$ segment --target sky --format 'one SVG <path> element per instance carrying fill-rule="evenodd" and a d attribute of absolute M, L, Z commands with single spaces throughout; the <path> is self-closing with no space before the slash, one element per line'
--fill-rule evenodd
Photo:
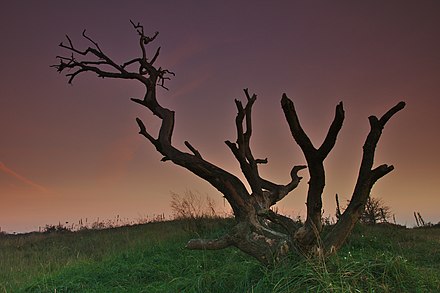
<path fill-rule="evenodd" d="M 8 232 L 27 232 L 51 224 L 120 217 L 135 220 L 159 214 L 171 215 L 170 201 L 172 193 L 183 194 L 189 190 L 214 199 L 220 211 L 226 208 L 218 191 L 188 171 L 169 162 L 160 162 L 161 156 L 148 141 L 139 135 L 135 117 L 141 117 L 149 129 L 157 130 L 161 123 L 145 109 L 130 101 L 131 97 L 143 97 L 143 86 L 133 81 L 101 79 L 92 74 L 82 74 L 69 86 L 66 78 L 49 66 L 57 63 L 56 56 L 66 53 L 58 45 L 68 33 L 75 45 L 81 48 L 90 45 L 80 36 L 84 28 L 106 53 L 120 63 L 139 56 L 138 38 L 129 21 L 141 22 L 148 33 L 160 32 L 150 51 L 162 47 L 157 64 L 177 74 L 167 84 L 169 91 L 158 89 L 159 102 L 177 112 L 173 144 L 185 151 L 183 142 L 187 140 L 200 151 L 204 158 L 242 178 L 238 164 L 224 141 L 236 139 L 234 121 L 236 112 L 234 99 L 246 100 L 242 89 L 247 88 L 258 96 L 253 112 L 252 150 L 255 156 L 270 161 L 259 169 L 263 176 L 276 182 L 287 184 L 291 167 L 305 163 L 305 158 L 291 136 L 280 105 L 281 96 L 285 92 L 294 102 L 302 125 L 316 146 L 320 145 L 332 120 L 336 104 L 343 100 L 346 117 L 335 147 L 325 162 L 327 181 L 323 196 L 324 216 L 334 216 L 336 192 L 343 203 L 350 198 L 356 180 L 362 153 L 362 146 L 369 130 L 368 115 L 380 116 L 400 101 L 406 101 L 407 107 L 392 118 L 386 126 L 376 152 L 376 164 L 393 164 L 395 170 L 377 182 L 372 191 L 372 196 L 381 198 L 391 209 L 398 223 L 414 226 L 413 211 L 420 212 L 426 222 L 439 223 L 440 189 L 438 184 L 440 107 L 440 2 L 436 1 L 183 1 L 2 1 L 0 5 L 0 230 Z M 293 216 L 304 216 L 308 175 L 307 171 L 302 171 L 304 178 L 299 187 L 277 205 L 280 212 Z"/>

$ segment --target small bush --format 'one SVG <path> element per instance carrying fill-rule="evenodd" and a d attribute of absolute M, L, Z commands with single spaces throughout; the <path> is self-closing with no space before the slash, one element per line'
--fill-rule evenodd
<path fill-rule="evenodd" d="M 215 225 L 215 219 L 226 218 L 227 214 L 221 215 L 217 212 L 214 200 L 207 195 L 203 196 L 199 193 L 188 190 L 182 195 L 173 192 L 172 195 L 171 206 L 174 215 L 174 219 L 180 221 L 184 224 L 183 229 L 192 234 L 198 234 L 212 231 Z"/>
<path fill-rule="evenodd" d="M 73 231 L 69 228 L 65 226 L 60 223 L 57 225 L 46 225 L 43 230 L 43 233 L 62 233 L 71 232 Z"/>
<path fill-rule="evenodd" d="M 208 218 L 215 218 L 217 215 L 215 208 L 215 204 L 212 198 L 207 195 L 204 197 L 199 194 L 194 192 L 190 190 L 186 190 L 183 195 L 172 192 L 171 207 L 173 211 L 175 219 L 185 219 Z"/>

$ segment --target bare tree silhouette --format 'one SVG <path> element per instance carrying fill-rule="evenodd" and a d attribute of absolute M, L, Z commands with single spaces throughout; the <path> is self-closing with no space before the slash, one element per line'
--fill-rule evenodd
<path fill-rule="evenodd" d="M 370 196 L 367 201 L 364 211 L 361 216 L 360 221 L 363 223 L 367 224 L 386 223 L 391 217 L 390 207 L 384 204 L 381 198 L 372 197 Z"/>
<path fill-rule="evenodd" d="M 387 223 L 391 216 L 391 210 L 389 206 L 385 205 L 381 198 L 373 197 L 370 195 L 367 200 L 365 204 L 364 209 L 360 217 L 360 222 L 364 224 L 368 224 Z M 338 221 L 342 215 L 341 211 L 338 194 L 334 197 L 336 198 L 336 217 Z M 394 217 L 393 215 L 394 223 L 395 221 Z"/>
<path fill-rule="evenodd" d="M 70 84 L 80 73 L 91 72 L 102 78 L 130 79 L 138 81 L 145 86 L 145 96 L 141 99 L 131 98 L 132 101 L 148 109 L 161 120 L 161 126 L 157 137 L 152 136 L 140 118 L 136 119 L 140 132 L 163 156 L 162 161 L 170 161 L 185 168 L 205 180 L 222 193 L 231 206 L 236 220 L 236 225 L 225 235 L 216 239 L 191 239 L 186 247 L 190 249 L 222 249 L 233 245 L 267 265 L 278 261 L 289 252 L 294 251 L 304 254 L 326 256 L 336 251 L 343 243 L 355 224 L 359 220 L 372 188 L 376 181 L 393 170 L 393 166 L 381 165 L 372 169 L 375 149 L 385 125 L 391 117 L 406 106 L 404 102 L 400 102 L 389 110 L 380 118 L 369 116 L 370 131 L 363 147 L 363 155 L 358 178 L 350 203 L 331 232 L 321 242 L 320 235 L 322 228 L 321 218 L 322 210 L 322 194 L 325 183 L 325 174 L 323 162 L 334 146 L 344 119 L 344 112 L 342 102 L 337 105 L 333 121 L 323 142 L 319 148 L 315 148 L 311 141 L 301 126 L 293 102 L 283 93 L 281 104 L 293 137 L 304 153 L 307 163 L 310 176 L 307 198 L 307 217 L 303 226 L 288 217 L 276 213 L 270 208 L 297 187 L 301 179 L 297 172 L 307 167 L 302 165 L 293 166 L 290 173 L 291 180 L 286 184 L 278 184 L 261 177 L 259 173 L 259 164 L 266 164 L 268 160 L 254 157 L 251 148 L 252 124 L 252 108 L 258 96 L 244 89 L 245 104 L 235 99 L 237 111 L 235 122 L 237 137 L 235 142 L 225 141 L 239 163 L 242 171 L 251 189 L 249 192 L 245 185 L 238 177 L 207 161 L 195 147 L 187 141 L 183 142 L 190 152 L 185 152 L 172 145 L 172 138 L 175 120 L 173 111 L 161 105 L 157 98 L 157 86 L 166 89 L 165 83 L 175 73 L 155 65 L 160 53 L 160 46 L 152 56 L 148 56 L 146 48 L 157 38 L 158 31 L 152 37 L 146 36 L 142 24 L 131 22 L 138 35 L 141 56 L 120 64 L 111 59 L 84 30 L 82 36 L 92 44 L 84 50 L 78 50 L 67 35 L 67 44 L 61 43 L 60 47 L 70 52 L 70 56 L 57 56 L 59 63 L 53 66 L 60 72 L 66 72 Z"/>

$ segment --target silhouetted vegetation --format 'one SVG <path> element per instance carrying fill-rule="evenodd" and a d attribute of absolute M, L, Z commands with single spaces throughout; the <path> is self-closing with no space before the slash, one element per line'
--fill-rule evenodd
<path fill-rule="evenodd" d="M 172 209 L 175 220 L 179 220 L 183 225 L 183 229 L 188 232 L 192 232 L 192 234 L 196 235 L 202 232 L 208 231 L 213 229 L 213 226 L 217 226 L 217 222 L 216 219 L 224 219 L 229 218 L 233 223 L 231 215 L 226 213 L 220 214 L 216 209 L 215 201 L 208 195 L 202 196 L 200 193 L 187 190 L 182 194 L 172 192 L 172 199 L 170 205 Z"/>
<path fill-rule="evenodd" d="M 364 224 L 388 223 L 391 218 L 391 208 L 384 203 L 382 199 L 370 196 L 369 196 L 365 205 L 364 209 L 361 214 L 359 221 Z M 336 212 L 335 216 L 338 221 L 342 214 L 341 210 L 345 210 L 345 208 L 341 208 L 340 206 L 338 194 L 336 194 Z M 349 204 L 349 200 L 347 204 Z"/>
<path fill-rule="evenodd" d="M 208 218 L 214 218 L 219 216 L 217 210 L 216 212 L 215 204 L 212 198 L 207 195 L 203 196 L 198 193 L 194 192 L 190 190 L 186 190 L 183 195 L 173 192 L 172 195 L 171 206 L 175 219 L 185 219 Z"/>
<path fill-rule="evenodd" d="M 46 225 L 43 230 L 43 233 L 61 233 L 72 232 L 72 230 L 68 227 L 59 223 L 58 225 Z"/>

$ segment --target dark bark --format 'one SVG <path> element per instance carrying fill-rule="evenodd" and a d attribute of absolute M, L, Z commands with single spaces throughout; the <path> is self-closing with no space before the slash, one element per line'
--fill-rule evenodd
<path fill-rule="evenodd" d="M 324 241 L 324 246 L 327 253 L 332 253 L 338 250 L 343 244 L 353 228 L 355 224 L 359 219 L 364 209 L 372 188 L 376 181 L 390 172 L 395 168 L 391 165 L 389 166 L 385 164 L 379 166 L 373 169 L 373 165 L 376 146 L 381 136 L 383 128 L 392 116 L 405 107 L 405 102 L 400 102 L 386 112 L 380 119 L 374 116 L 369 116 L 370 126 L 370 130 L 363 147 L 363 155 L 357 181 L 355 187 L 350 203 L 333 229 L 328 235 Z"/>
<path fill-rule="evenodd" d="M 284 113 L 293 137 L 303 152 L 307 162 L 310 176 L 309 187 L 307 197 L 307 217 L 304 226 L 297 231 L 295 238 L 302 247 L 302 249 L 308 250 L 313 246 L 317 244 L 317 237 L 322 229 L 322 222 L 321 218 L 322 210 L 322 195 L 325 184 L 324 160 L 335 145 L 337 136 L 342 126 L 344 118 L 344 111 L 342 101 L 336 106 L 335 115 L 332 123 L 322 144 L 318 149 L 314 147 L 311 141 L 303 129 L 298 118 L 293 102 L 287 98 L 287 94 L 283 94 L 281 102 Z"/>
<path fill-rule="evenodd" d="M 249 192 L 244 183 L 234 175 L 204 159 L 199 151 L 188 140 L 184 143 L 190 152 L 181 151 L 172 145 L 172 139 L 175 120 L 174 111 L 164 107 L 158 102 L 156 89 L 160 87 L 166 89 L 165 83 L 175 73 L 154 65 L 160 54 L 160 47 L 156 49 L 154 54 L 150 59 L 147 53 L 146 46 L 151 44 L 158 36 L 157 32 L 151 37 L 145 35 L 143 25 L 131 23 L 139 37 L 140 57 L 129 60 L 119 65 L 103 52 L 97 43 L 83 32 L 83 36 L 92 45 L 84 50 L 76 49 L 71 39 L 67 36 L 68 44 L 61 43 L 59 46 L 71 53 L 70 57 L 58 56 L 59 64 L 53 66 L 60 72 L 66 72 L 70 84 L 80 73 L 91 72 L 102 78 L 131 79 L 141 83 L 145 86 L 145 96 L 141 99 L 132 98 L 132 101 L 144 107 L 162 120 L 157 138 L 150 134 L 141 119 L 136 118 L 140 134 L 150 142 L 162 156 L 161 162 L 170 161 L 188 170 L 207 181 L 223 195 L 232 207 L 237 224 L 226 234 L 216 239 L 193 239 L 188 242 L 187 249 L 221 249 L 231 246 L 236 247 L 267 265 L 279 260 L 292 250 L 308 253 L 316 250 L 318 244 L 317 240 L 322 229 L 321 215 L 322 211 L 322 195 L 325 184 L 325 174 L 323 162 L 334 146 L 344 119 L 344 112 L 342 102 L 337 105 L 333 121 L 323 142 L 319 148 L 315 148 L 301 126 L 292 101 L 284 93 L 281 103 L 293 137 L 305 155 L 307 166 L 293 166 L 290 173 L 291 180 L 286 184 L 278 184 L 261 177 L 259 173 L 259 165 L 268 163 L 267 159 L 255 158 L 251 148 L 252 126 L 252 109 L 257 97 L 245 89 L 246 104 L 236 99 L 237 115 L 235 121 L 237 136 L 236 142 L 225 141 L 237 160 L 251 190 Z M 370 119 L 371 130 L 364 147 L 364 154 L 357 184 L 350 204 L 333 231 L 326 240 L 326 248 L 333 250 L 339 248 L 357 220 L 374 182 L 392 170 L 392 166 L 383 165 L 371 170 L 376 145 L 384 125 L 396 112 L 403 108 L 404 103 L 400 103 L 378 120 L 373 115 Z M 302 178 L 297 173 L 308 166 L 310 177 L 307 199 L 307 218 L 303 226 L 289 218 L 276 213 L 270 208 L 297 187 Z"/>

